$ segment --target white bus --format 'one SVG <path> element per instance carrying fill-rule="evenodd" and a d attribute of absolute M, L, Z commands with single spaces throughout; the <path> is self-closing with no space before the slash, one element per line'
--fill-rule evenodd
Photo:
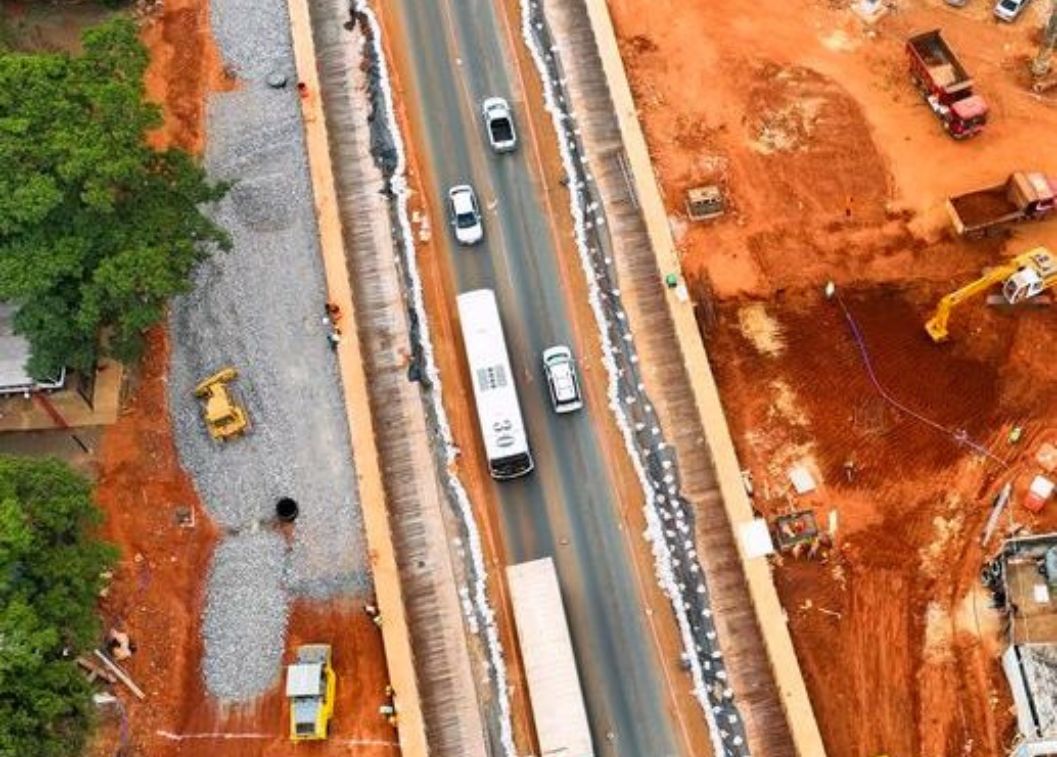
<path fill-rule="evenodd" d="M 541 757 L 594 757 L 591 733 L 556 572 L 551 557 L 546 558 L 509 566 L 506 570 L 517 635 L 525 670 L 531 708 L 539 741 Z"/>
<path fill-rule="evenodd" d="M 514 377 L 510 364 L 494 292 L 488 288 L 461 293 L 457 299 L 461 326 L 473 388 L 478 418 L 492 477 L 499 480 L 516 478 L 532 471 L 534 465 L 521 415 Z"/>

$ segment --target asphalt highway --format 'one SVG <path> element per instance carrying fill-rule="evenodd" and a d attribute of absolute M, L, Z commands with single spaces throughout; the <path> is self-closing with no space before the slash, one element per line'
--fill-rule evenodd
<path fill-rule="evenodd" d="M 665 757 L 690 751 L 668 710 L 671 694 L 665 683 L 658 650 L 647 625 L 625 535 L 621 531 L 614 480 L 605 467 L 598 428 L 612 421 L 607 407 L 589 405 L 580 413 L 560 417 L 551 410 L 540 362 L 542 349 L 563 342 L 579 354 L 560 282 L 558 232 L 549 220 L 532 136 L 526 126 L 526 108 L 542 108 L 542 103 L 525 103 L 508 24 L 502 9 L 488 0 L 395 0 L 390 4 L 406 37 L 390 40 L 410 62 L 412 81 L 405 82 L 405 101 L 416 136 L 422 140 L 436 208 L 446 208 L 446 191 L 452 184 L 469 183 L 475 187 L 484 217 L 485 240 L 474 248 L 459 248 L 451 238 L 446 218 L 435 218 L 436 236 L 445 236 L 458 292 L 485 287 L 495 289 L 537 470 L 525 479 L 495 484 L 506 553 L 512 563 L 552 555 L 557 565 L 597 753 L 638 757 Z M 496 156 L 487 145 L 479 103 L 492 94 L 506 97 L 513 107 L 519 130 L 519 151 Z M 548 129 L 539 139 L 555 139 Z M 569 212 L 563 203 L 554 212 Z"/>

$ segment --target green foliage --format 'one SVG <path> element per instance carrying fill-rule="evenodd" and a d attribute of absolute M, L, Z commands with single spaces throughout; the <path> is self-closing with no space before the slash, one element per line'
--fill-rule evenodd
<path fill-rule="evenodd" d="M 145 330 L 161 318 L 168 298 L 187 289 L 191 270 L 214 247 L 229 248 L 228 236 L 199 211 L 199 206 L 220 199 L 227 187 L 208 183 L 202 169 L 183 150 L 151 150 L 144 135 L 162 123 L 158 107 L 144 101 L 143 77 L 148 60 L 133 23 L 117 18 L 83 33 L 83 55 L 0 53 L 0 205 L 0 300 L 19 305 L 15 328 L 29 339 L 33 350 L 28 370 L 36 377 L 52 375 L 63 365 L 88 370 L 94 362 L 101 334 L 106 334 L 110 352 L 123 361 L 137 357 Z"/>
<path fill-rule="evenodd" d="M 0 456 L 0 757 L 80 755 L 91 720 L 91 689 L 73 661 L 77 653 L 97 642 L 100 632 L 94 605 L 103 580 L 99 576 L 116 557 L 114 549 L 96 540 L 91 532 L 100 519 L 87 482 L 59 461 Z"/>

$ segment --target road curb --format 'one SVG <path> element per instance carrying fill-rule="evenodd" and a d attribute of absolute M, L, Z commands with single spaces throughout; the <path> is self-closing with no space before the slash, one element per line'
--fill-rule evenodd
<path fill-rule="evenodd" d="M 405 757 L 426 757 L 428 749 L 398 568 L 387 513 L 386 498 L 369 399 L 364 357 L 355 320 L 356 311 L 345 258 L 344 245 L 316 64 L 316 56 L 307 0 L 287 0 L 301 100 L 305 137 L 329 301 L 339 304 L 347 318 L 337 352 L 348 423 L 355 462 L 370 563 L 376 594 L 376 603 L 384 622 L 381 627 L 389 676 L 399 714 L 398 729 L 401 753 Z"/>
<path fill-rule="evenodd" d="M 742 481 L 741 471 L 712 370 L 698 331 L 692 301 L 680 299 L 675 289 L 668 289 L 665 298 L 708 445 L 748 586 L 784 711 L 798 753 L 806 757 L 825 756 L 825 749 L 788 628 L 785 612 L 779 601 L 768 561 L 765 557 L 746 558 L 737 536 L 741 526 L 753 520 L 753 511 Z M 633 183 L 657 265 L 659 279 L 666 272 L 681 272 L 681 267 L 624 66 L 620 56 L 615 31 L 605 0 L 584 0 L 617 117 Z"/>

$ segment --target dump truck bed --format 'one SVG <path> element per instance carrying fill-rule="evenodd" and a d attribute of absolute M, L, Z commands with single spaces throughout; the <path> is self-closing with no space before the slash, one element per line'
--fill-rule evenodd
<path fill-rule="evenodd" d="M 956 230 L 959 234 L 974 235 L 1009 224 L 1028 219 L 1038 219 L 1053 212 L 1057 183 L 1041 172 L 1025 172 L 1019 171 L 1011 174 L 1004 183 L 952 197 L 946 203 Z"/>
<path fill-rule="evenodd" d="M 972 82 L 971 77 L 942 36 L 938 29 L 916 35 L 908 40 L 908 47 L 932 80 L 934 86 L 949 93 L 971 86 Z"/>
<path fill-rule="evenodd" d="M 956 229 L 960 234 L 971 233 L 1016 220 L 1021 216 L 1022 212 L 1018 205 L 1010 199 L 1006 184 L 999 185 L 953 197 L 948 200 L 948 208 Z"/>

